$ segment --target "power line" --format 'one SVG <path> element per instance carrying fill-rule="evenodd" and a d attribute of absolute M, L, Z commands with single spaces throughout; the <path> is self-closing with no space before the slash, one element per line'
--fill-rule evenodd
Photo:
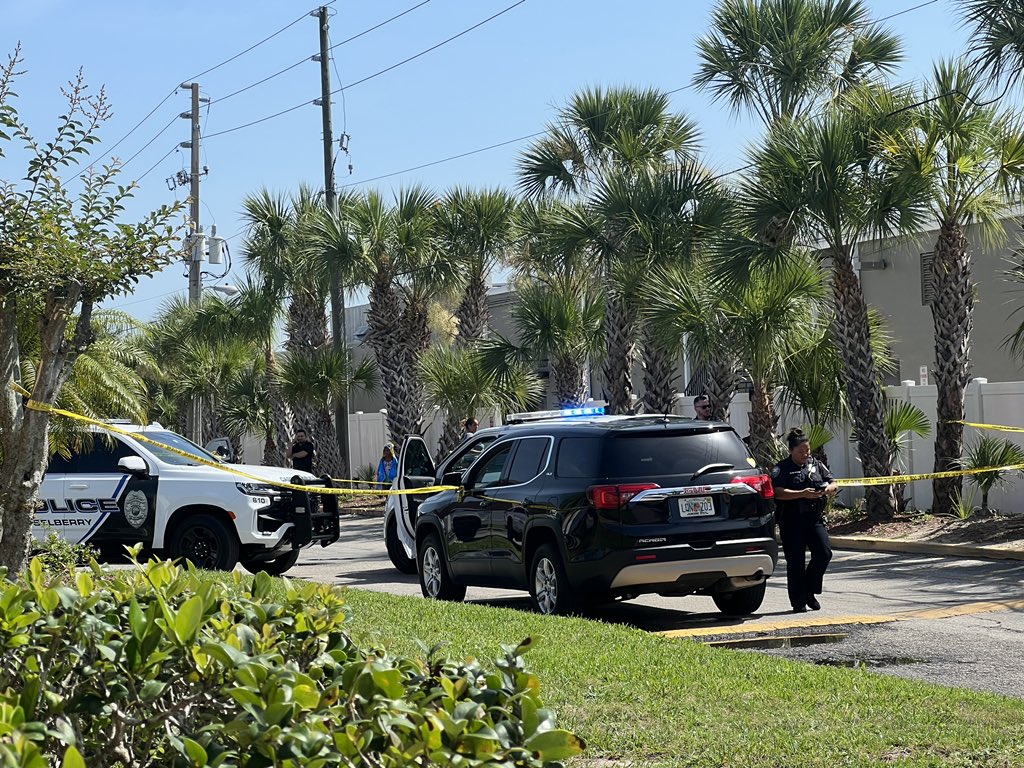
<path fill-rule="evenodd" d="M 940 0 L 929 0 L 914 6 L 871 21 L 870 24 L 877 24 L 902 15 L 936 3 Z"/>
<path fill-rule="evenodd" d="M 381 75 L 432 51 L 468 33 L 524 3 L 527 0 L 520 0 L 507 8 L 429 48 L 388 67 L 361 79 L 344 87 L 344 89 L 349 89 Z M 233 132 L 267 121 L 314 103 L 316 99 L 311 99 L 284 110 L 250 122 L 208 135 L 207 139 Z M 343 89 L 339 88 L 331 92 L 332 96 Z"/>
<path fill-rule="evenodd" d="M 328 0 L 310 11 L 304 13 L 288 24 L 257 43 L 214 66 L 188 79 L 188 80 L 193 81 L 233 61 L 267 42 L 285 31 L 309 16 L 311 12 L 322 6 L 329 6 L 335 3 L 337 0 Z"/>
<path fill-rule="evenodd" d="M 172 148 L 146 171 L 134 180 L 138 182 L 143 179 L 166 159 L 171 154 L 179 148 L 176 143 Z"/>
<path fill-rule="evenodd" d="M 328 50 L 332 50 L 355 40 L 413 11 L 427 4 L 430 0 L 421 0 L 423 1 L 380 23 L 329 47 Z"/>
<path fill-rule="evenodd" d="M 122 163 L 121 164 L 122 168 L 131 162 L 137 157 L 155 141 L 178 119 L 178 116 L 174 116 L 163 128 L 144 145 L 134 154 Z"/>
<path fill-rule="evenodd" d="M 290 23 L 252 46 L 189 79 L 194 80 L 219 68 L 262 45 L 309 16 L 308 11 Z M 139 128 L 170 98 L 178 91 L 177 85 L 148 113 L 139 121 L 110 148 L 109 153 L 113 151 Z M 72 178 L 76 179 L 94 167 L 96 160 Z M 337 0 L 328 0 L 324 5 L 331 5 Z"/>
<path fill-rule="evenodd" d="M 456 39 L 523 4 L 527 0 L 518 0 L 518 1 L 495 14 L 472 26 L 427 49 L 405 59 L 395 64 L 352 83 L 346 87 L 351 88 L 392 70 L 426 54 Z M 338 92 L 332 90 L 332 95 Z"/>
<path fill-rule="evenodd" d="M 288 66 L 272 74 L 228 94 L 211 101 L 210 105 L 224 101 L 265 83 L 292 70 L 297 67 L 310 61 L 310 57 L 307 56 Z M 432 0 L 423 0 L 418 4 L 357 34 L 330 47 L 330 49 L 339 47 L 381 27 L 397 19 L 426 4 Z"/>
<path fill-rule="evenodd" d="M 543 135 L 547 131 L 540 131 L 466 152 L 398 171 L 342 185 L 339 188 L 345 188 L 380 180 L 451 161 L 528 139 Z"/>

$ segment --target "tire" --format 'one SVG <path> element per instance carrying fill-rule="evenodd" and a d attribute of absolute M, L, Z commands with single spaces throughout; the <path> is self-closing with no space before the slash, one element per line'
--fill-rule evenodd
<path fill-rule="evenodd" d="M 760 607 L 764 599 L 766 588 L 766 581 L 758 585 L 734 591 L 716 593 L 712 596 L 715 604 L 722 613 L 729 616 L 743 616 L 755 613 Z"/>
<path fill-rule="evenodd" d="M 466 587 L 453 582 L 448 572 L 447 565 L 441 541 L 436 533 L 429 533 L 420 543 L 418 549 L 418 569 L 421 592 L 425 598 L 459 602 L 465 599 Z"/>
<path fill-rule="evenodd" d="M 561 556 L 556 547 L 548 542 L 538 548 L 531 562 L 528 581 L 535 608 L 539 613 L 550 615 L 569 615 L 579 613 L 582 607 L 581 603 L 569 583 Z"/>
<path fill-rule="evenodd" d="M 242 559 L 241 564 L 245 569 L 251 573 L 256 574 L 260 572 L 264 572 L 272 576 L 281 576 L 296 564 L 299 554 L 299 549 L 294 549 L 276 558 L 269 560 L 258 560 Z"/>
<path fill-rule="evenodd" d="M 188 515 L 182 520 L 172 539 L 171 550 L 172 557 L 179 558 L 191 562 L 199 569 L 231 571 L 238 562 L 240 547 L 235 531 L 226 523 L 218 517 L 207 514 Z"/>
<path fill-rule="evenodd" d="M 417 570 L 417 564 L 415 559 L 408 556 L 403 545 L 398 536 L 396 516 L 392 515 L 388 519 L 385 528 L 385 545 L 390 560 L 397 570 L 404 574 L 415 574 Z"/>

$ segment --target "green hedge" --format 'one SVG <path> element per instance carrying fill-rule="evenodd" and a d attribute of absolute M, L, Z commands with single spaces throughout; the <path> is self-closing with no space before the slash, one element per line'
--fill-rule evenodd
<path fill-rule="evenodd" d="M 525 671 L 521 655 L 531 641 L 507 649 L 494 668 L 448 661 L 424 646 L 424 659 L 391 656 L 379 649 L 357 647 L 346 633 L 348 610 L 340 591 L 324 585 L 288 581 L 284 599 L 272 597 L 270 576 L 243 577 L 237 571 L 227 585 L 202 579 L 198 573 L 156 560 L 128 569 L 106 571 L 93 562 L 87 571 L 49 574 L 37 558 L 20 580 L 0 582 L 0 765 L 5 766 L 297 766 L 552 766 L 583 749 L 573 734 L 556 728 L 554 715 L 541 705 L 538 680 Z"/>

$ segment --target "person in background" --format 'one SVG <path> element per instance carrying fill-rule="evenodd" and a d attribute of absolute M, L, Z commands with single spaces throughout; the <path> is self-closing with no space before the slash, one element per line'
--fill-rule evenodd
<path fill-rule="evenodd" d="M 293 442 L 287 452 L 287 458 L 291 460 L 293 469 L 312 473 L 313 460 L 315 452 L 315 447 L 304 429 L 297 429 Z"/>
<path fill-rule="evenodd" d="M 700 395 L 694 398 L 693 405 L 695 413 L 695 419 L 700 420 L 710 420 L 712 417 L 712 405 L 707 395 Z"/>
<path fill-rule="evenodd" d="M 464 423 L 464 433 L 461 439 L 465 439 L 475 433 L 479 427 L 479 421 L 474 417 L 468 417 Z"/>
<path fill-rule="evenodd" d="M 383 486 L 388 486 L 397 478 L 398 461 L 394 454 L 394 448 L 393 444 L 389 442 L 384 445 L 382 452 L 382 457 L 379 462 L 377 470 L 377 483 Z"/>
<path fill-rule="evenodd" d="M 790 455 L 773 468 L 772 475 L 776 506 L 776 519 L 779 525 L 786 562 L 788 595 L 794 612 L 821 609 L 816 596 L 822 593 L 823 576 L 833 555 L 823 517 L 827 498 L 835 495 L 839 489 L 828 467 L 810 455 L 811 447 L 808 436 L 795 427 L 786 434 Z M 805 563 L 805 555 L 808 548 L 811 554 L 810 561 Z"/>

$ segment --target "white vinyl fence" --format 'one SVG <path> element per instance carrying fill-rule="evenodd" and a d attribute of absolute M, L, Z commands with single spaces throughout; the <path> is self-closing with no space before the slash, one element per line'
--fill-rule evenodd
<path fill-rule="evenodd" d="M 966 395 L 966 421 L 1020 427 L 1024 427 L 1024 382 L 1003 382 L 989 383 L 979 379 L 969 384 Z M 376 468 L 387 438 L 386 415 L 380 412 L 360 413 L 350 414 L 350 443 L 354 470 L 369 464 Z M 836 438 L 826 446 L 831 469 L 837 477 L 862 477 L 855 444 L 850 439 L 850 427 L 834 430 Z M 934 469 L 933 436 L 923 438 L 912 436 L 903 450 L 901 470 L 906 473 L 930 472 Z M 904 385 L 885 388 L 889 398 L 908 401 L 922 409 L 934 427 L 935 415 L 936 387 Z M 1024 479 L 1017 478 L 1005 487 L 992 489 L 989 505 L 1006 513 L 1024 514 Z M 932 481 L 919 481 L 909 485 L 905 493 L 910 509 L 926 510 L 932 505 Z M 734 399 L 730 409 L 730 423 L 742 437 L 748 434 L 749 397 L 741 392 Z M 435 452 L 443 426 L 443 415 L 437 410 L 424 436 L 428 447 Z M 784 408 L 780 399 L 778 432 L 784 434 L 789 428 L 803 424 L 800 414 Z M 262 440 L 246 440 L 244 446 L 245 461 L 260 464 L 262 453 Z M 692 398 L 678 396 L 676 414 L 693 417 Z M 482 427 L 501 423 L 501 415 L 495 412 L 478 414 Z M 861 489 L 845 489 L 841 497 L 844 503 L 851 505 L 864 494 Z M 1024 447 L 1024 433 L 990 432 L 994 436 L 1008 438 Z M 965 444 L 972 444 L 982 432 L 968 426 L 965 430 Z M 975 502 L 980 505 L 980 493 Z"/>

